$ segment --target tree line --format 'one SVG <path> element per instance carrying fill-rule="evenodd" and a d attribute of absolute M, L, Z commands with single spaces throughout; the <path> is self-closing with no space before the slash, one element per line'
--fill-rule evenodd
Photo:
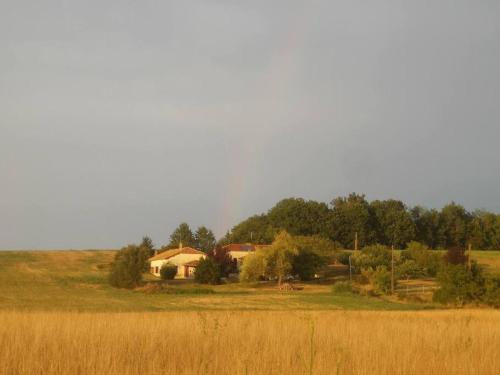
<path fill-rule="evenodd" d="M 410 241 L 417 241 L 432 249 L 445 249 L 458 246 L 465 247 L 470 244 L 475 249 L 489 249 L 500 250 L 500 215 L 483 210 L 467 211 L 462 205 L 452 202 L 444 206 L 441 210 L 425 208 L 421 206 L 408 207 L 403 201 L 393 199 L 368 201 L 363 194 L 352 193 L 347 196 L 334 198 L 329 204 L 300 198 L 288 198 L 280 201 L 266 213 L 252 216 L 236 225 L 221 239 L 220 243 L 237 243 L 252 242 L 260 244 L 270 244 L 281 229 L 295 236 L 319 236 L 335 242 L 338 248 L 354 249 L 356 236 L 359 248 L 379 244 L 403 249 Z"/>

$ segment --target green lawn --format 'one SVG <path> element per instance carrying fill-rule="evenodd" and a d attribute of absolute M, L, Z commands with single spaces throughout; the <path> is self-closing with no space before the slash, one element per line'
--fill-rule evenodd
<path fill-rule="evenodd" d="M 340 309 L 363 310 L 402 310 L 432 308 L 430 304 L 410 304 L 387 301 L 379 298 L 350 295 L 335 296 L 331 294 L 329 286 L 315 285 L 305 285 L 304 290 L 289 292 L 278 292 L 274 285 L 247 285 L 237 284 L 203 287 L 215 291 L 210 294 L 198 294 L 200 286 L 189 284 L 172 287 L 174 292 L 181 289 L 182 294 L 162 293 L 149 294 L 142 292 L 116 289 L 109 286 L 105 280 L 114 251 L 89 250 L 87 251 L 0 251 L 0 309 L 85 311 L 163 311 L 196 310 L 319 310 Z"/>

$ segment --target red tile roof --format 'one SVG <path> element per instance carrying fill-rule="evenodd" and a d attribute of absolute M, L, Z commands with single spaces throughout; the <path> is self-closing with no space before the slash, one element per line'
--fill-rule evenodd
<path fill-rule="evenodd" d="M 181 254 L 196 254 L 205 255 L 205 253 L 190 247 L 184 247 L 182 248 L 166 250 L 156 255 L 149 259 L 149 261 L 160 260 L 168 259 L 176 255 Z"/>

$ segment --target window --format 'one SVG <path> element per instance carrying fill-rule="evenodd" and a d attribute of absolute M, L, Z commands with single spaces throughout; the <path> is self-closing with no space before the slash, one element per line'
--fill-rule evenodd
<path fill-rule="evenodd" d="M 159 266 L 155 267 L 155 272 L 156 274 L 159 273 L 159 267 L 157 267 Z"/>

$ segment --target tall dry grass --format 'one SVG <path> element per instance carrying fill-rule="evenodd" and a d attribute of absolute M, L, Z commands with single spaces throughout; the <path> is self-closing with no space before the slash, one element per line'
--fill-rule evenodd
<path fill-rule="evenodd" d="M 179 313 L 52 313 L 0 312 L 0 374 L 340 374 L 499 374 L 500 311 L 485 311 L 377 312 L 193 312 Z"/>

